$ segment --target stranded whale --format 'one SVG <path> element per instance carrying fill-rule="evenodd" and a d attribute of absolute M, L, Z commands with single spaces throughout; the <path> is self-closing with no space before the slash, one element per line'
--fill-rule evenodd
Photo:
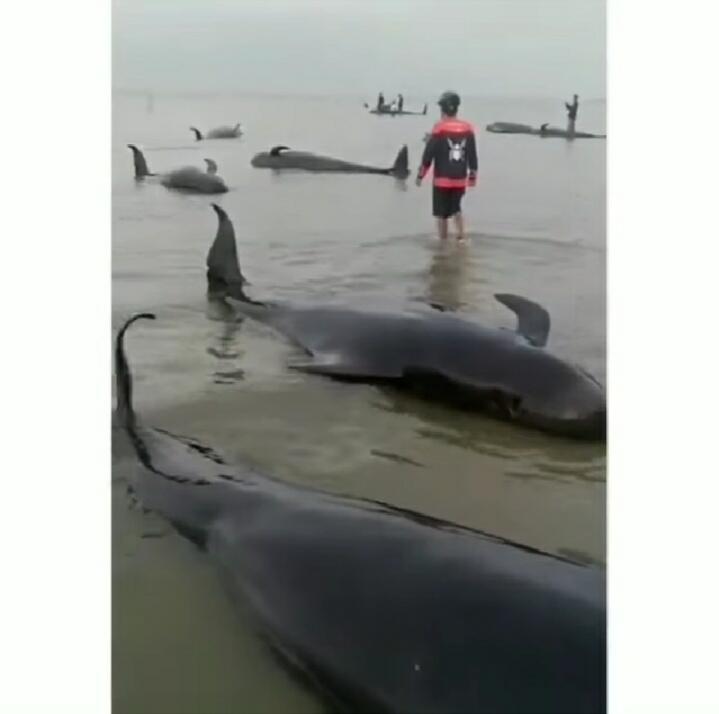
<path fill-rule="evenodd" d="M 316 172 L 362 173 L 388 175 L 400 178 L 406 178 L 409 174 L 407 146 L 403 146 L 398 153 L 393 165 L 387 168 L 359 164 L 309 152 L 292 150 L 285 146 L 275 146 L 268 152 L 261 152 L 254 156 L 250 164 L 257 168 L 286 169 L 294 169 Z"/>
<path fill-rule="evenodd" d="M 211 159 L 205 159 L 208 169 L 204 172 L 198 168 L 191 166 L 182 167 L 162 174 L 154 174 L 149 171 L 144 155 L 135 145 L 128 144 L 128 148 L 132 149 L 134 165 L 135 179 L 140 180 L 150 177 L 157 176 L 161 184 L 168 188 L 176 189 L 205 194 L 215 194 L 227 192 L 228 189 L 223 179 L 216 174 L 217 164 Z"/>
<path fill-rule="evenodd" d="M 567 130 L 555 127 L 551 127 L 545 124 L 538 128 L 534 128 L 529 125 L 507 122 L 494 122 L 486 127 L 487 131 L 494 133 L 526 134 L 544 137 L 567 138 L 606 138 L 606 134 L 594 134 L 585 132 L 575 131 L 572 136 Z"/>
<path fill-rule="evenodd" d="M 167 518 L 181 534 L 200 546 L 218 567 L 231 594 L 248 605 L 263 636 L 285 664 L 336 707 L 351 712 L 405 712 L 596 713 L 606 711 L 606 628 L 605 577 L 603 571 L 494 536 L 378 502 L 340 496 L 278 481 L 247 466 L 231 465 L 205 444 L 142 424 L 133 409 L 131 376 L 123 345 L 126 329 L 136 320 L 155 316 L 142 313 L 127 321 L 118 333 L 115 347 L 118 414 L 141 465 L 132 486 L 143 505 Z"/>
<path fill-rule="evenodd" d="M 603 439 L 606 426 L 606 400 L 603 388 L 590 374 L 545 350 L 551 321 L 547 312 L 540 306 L 518 295 L 500 294 L 494 296 L 517 315 L 517 331 L 487 327 L 446 312 L 410 313 L 367 312 L 344 307 L 305 307 L 279 302 L 261 302 L 250 299 L 245 293 L 232 222 L 222 208 L 214 204 L 219 226 L 207 260 L 209 293 L 233 299 L 239 312 L 269 325 L 305 350 L 309 358 L 291 365 L 296 369 L 341 379 L 392 384 L 418 391 L 435 400 L 458 402 L 467 407 L 479 409 L 500 418 L 568 436 Z"/>
<path fill-rule="evenodd" d="M 196 140 L 199 141 L 207 139 L 237 138 L 243 133 L 241 129 L 241 124 L 237 123 L 234 127 L 230 126 L 223 126 L 217 127 L 208 131 L 203 134 L 200 130 L 195 127 L 190 127 L 190 129 L 195 135 Z"/>

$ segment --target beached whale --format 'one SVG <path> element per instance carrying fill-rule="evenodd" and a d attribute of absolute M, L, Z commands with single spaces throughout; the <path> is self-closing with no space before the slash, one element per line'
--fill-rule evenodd
<path fill-rule="evenodd" d="M 487 131 L 494 133 L 526 134 L 544 137 L 569 138 L 606 138 L 606 134 L 595 134 L 577 131 L 572 135 L 565 129 L 550 126 L 545 124 L 538 128 L 534 128 L 530 125 L 507 122 L 495 122 L 486 126 Z"/>
<path fill-rule="evenodd" d="M 393 165 L 388 168 L 365 165 L 303 151 L 296 151 L 284 146 L 275 146 L 268 152 L 262 152 L 255 155 L 251 161 L 252 166 L 258 168 L 285 169 L 292 169 L 317 172 L 359 173 L 389 175 L 398 178 L 406 178 L 409 174 L 407 146 L 405 144 L 399 151 Z"/>
<path fill-rule="evenodd" d="M 390 384 L 417 391 L 434 400 L 456 402 L 507 420 L 564 435 L 588 438 L 604 438 L 606 431 L 606 401 L 604 389 L 590 374 L 545 350 L 551 319 L 544 308 L 520 296 L 500 293 L 494 297 L 518 316 L 517 331 L 487 327 L 446 312 L 407 313 L 401 312 L 369 312 L 349 307 L 307 307 L 279 302 L 258 302 L 247 297 L 237 253 L 234 226 L 222 207 L 212 204 L 218 218 L 218 228 L 207 259 L 208 292 L 231 299 L 239 312 L 273 327 L 303 349 L 309 358 L 293 363 L 292 368 L 339 379 Z"/>
<path fill-rule="evenodd" d="M 153 314 L 140 314 L 127 321 L 118 333 L 115 347 L 118 415 L 140 463 L 132 487 L 143 506 L 167 518 L 180 533 L 202 548 L 218 567 L 231 594 L 252 612 L 259 632 L 285 664 L 337 710 L 356 712 L 430 713 L 489 712 L 497 714 L 597 714 L 606 710 L 606 631 L 605 572 L 492 535 L 379 502 L 339 496 L 279 481 L 245 465 L 231 465 L 206 444 L 142 424 L 132 408 L 132 379 L 122 343 L 130 323 Z"/>
<path fill-rule="evenodd" d="M 154 174 L 149 171 L 144 155 L 135 145 L 128 144 L 128 148 L 132 149 L 135 175 L 136 180 L 143 180 L 149 177 L 157 177 L 162 185 L 168 188 L 206 194 L 217 194 L 227 192 L 228 189 L 223 179 L 217 175 L 217 164 L 211 159 L 205 159 L 208 168 L 204 172 L 199 168 L 191 166 L 182 167 L 162 174 Z"/>
<path fill-rule="evenodd" d="M 537 133 L 538 136 L 548 138 L 564 138 L 568 139 L 583 138 L 606 138 L 606 134 L 596 134 L 578 131 L 571 133 L 568 130 L 550 126 L 547 124 L 543 124 L 539 129 Z"/>
<path fill-rule="evenodd" d="M 507 122 L 496 122 L 488 125 L 486 128 L 488 131 L 498 133 L 522 133 L 531 134 L 539 131 L 532 128 L 531 125 Z"/>
<path fill-rule="evenodd" d="M 236 138 L 242 135 L 241 124 L 237 123 L 234 127 L 230 126 L 223 126 L 217 127 L 208 131 L 203 134 L 200 130 L 195 127 L 190 127 L 190 129 L 195 135 L 197 141 L 208 139 Z"/>

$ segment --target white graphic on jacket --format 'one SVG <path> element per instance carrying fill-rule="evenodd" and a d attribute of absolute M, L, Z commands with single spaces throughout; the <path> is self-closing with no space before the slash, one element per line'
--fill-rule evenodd
<path fill-rule="evenodd" d="M 450 161 L 458 161 L 456 162 L 464 161 L 465 153 L 466 139 L 453 143 L 451 139 L 447 139 L 449 146 L 449 157 Z"/>

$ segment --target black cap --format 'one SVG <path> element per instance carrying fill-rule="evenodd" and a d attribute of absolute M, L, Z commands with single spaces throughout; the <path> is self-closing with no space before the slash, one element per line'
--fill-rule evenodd
<path fill-rule="evenodd" d="M 460 104 L 460 97 L 455 91 L 445 91 L 440 97 L 437 103 L 444 111 L 456 112 L 456 111 Z"/>

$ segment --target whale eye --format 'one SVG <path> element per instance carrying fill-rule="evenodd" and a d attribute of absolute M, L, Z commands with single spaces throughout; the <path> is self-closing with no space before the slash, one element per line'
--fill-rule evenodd
<path fill-rule="evenodd" d="M 518 417 L 522 410 L 522 398 L 518 396 L 506 393 L 500 390 L 492 390 L 489 394 L 489 399 L 485 403 L 488 407 L 500 415 L 510 419 L 514 419 Z"/>
<path fill-rule="evenodd" d="M 522 402 L 521 398 L 516 396 L 508 396 L 505 401 L 505 405 L 508 415 L 512 418 L 516 418 L 519 414 L 521 410 L 521 406 Z"/>

